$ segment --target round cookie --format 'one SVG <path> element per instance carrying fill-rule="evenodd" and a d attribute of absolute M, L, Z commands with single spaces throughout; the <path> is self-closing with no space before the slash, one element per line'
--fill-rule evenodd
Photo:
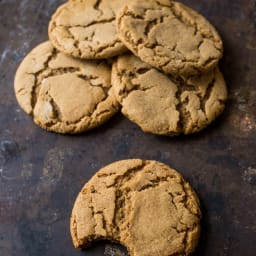
<path fill-rule="evenodd" d="M 192 188 L 183 178 L 179 173 L 162 163 L 154 161 L 135 159 L 124 160 L 113 163 L 99 170 L 82 189 L 77 198 L 73 207 L 70 226 L 73 243 L 76 248 L 84 248 L 90 245 L 94 241 L 101 239 L 106 239 L 120 243 L 126 246 L 131 256 L 140 256 L 159 255 L 163 256 L 178 255 L 188 255 L 193 252 L 197 244 L 200 232 L 200 221 L 201 215 L 198 198 Z"/>
<path fill-rule="evenodd" d="M 53 47 L 51 43 L 47 41 L 34 48 L 24 59 L 17 70 L 14 83 L 16 97 L 21 108 L 27 113 L 33 116 L 35 123 L 48 130 L 63 133 L 79 133 L 91 129 L 100 125 L 111 117 L 118 110 L 119 106 L 113 94 L 111 83 L 111 67 L 103 61 L 84 61 L 67 56 L 61 53 Z"/>
<path fill-rule="evenodd" d="M 224 102 L 227 97 L 227 91 L 224 79 L 218 68 L 200 76 L 178 77 L 169 76 L 145 63 L 135 56 L 131 54 L 128 55 L 120 56 L 114 64 L 112 68 L 112 86 L 117 99 L 121 104 L 121 109 L 123 114 L 142 128 L 143 131 L 161 135 L 167 135 L 188 134 L 200 131 L 212 122 L 224 110 Z"/>
<path fill-rule="evenodd" d="M 180 3 L 167 0 L 134 0 L 126 4 L 121 10 L 117 17 L 117 28 L 120 38 L 131 51 L 145 62 L 167 73 L 178 75 L 185 75 L 196 74 L 207 71 L 215 67 L 222 56 L 223 49 L 222 42 L 220 37 L 212 25 L 202 16 L 190 8 Z"/>
<path fill-rule="evenodd" d="M 50 22 L 48 31 L 50 40 L 54 46 L 62 52 L 72 56 L 87 59 L 92 59 L 107 58 L 115 56 L 126 51 L 127 49 L 118 37 L 116 29 L 116 13 L 126 1 L 122 0 L 71 0 L 60 6 L 54 14 Z"/>

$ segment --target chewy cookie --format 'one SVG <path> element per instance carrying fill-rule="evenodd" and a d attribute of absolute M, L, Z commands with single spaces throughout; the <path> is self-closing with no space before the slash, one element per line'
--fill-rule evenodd
<path fill-rule="evenodd" d="M 121 104 L 121 109 L 123 114 L 142 128 L 143 131 L 162 135 L 190 134 L 201 130 L 212 122 L 224 109 L 224 103 L 227 97 L 227 91 L 225 82 L 221 73 L 218 68 L 200 76 L 182 77 L 176 78 L 170 75 L 169 76 L 148 65 L 133 55 L 128 54 L 118 58 L 112 69 L 112 85 L 117 99 Z"/>
<path fill-rule="evenodd" d="M 72 213 L 70 226 L 73 242 L 76 248 L 83 248 L 88 246 L 94 241 L 101 239 L 106 239 L 118 242 L 126 246 L 131 256 L 151 256 L 159 255 L 163 256 L 176 255 L 189 255 L 195 248 L 199 237 L 200 229 L 200 221 L 201 215 L 198 198 L 192 188 L 183 178 L 179 173 L 164 164 L 154 161 L 134 159 L 115 162 L 99 170 L 83 188 L 79 194 L 75 202 Z"/>
<path fill-rule="evenodd" d="M 213 69 L 217 64 L 222 55 L 223 49 L 222 42 L 220 37 L 212 25 L 202 16 L 190 8 L 180 3 L 167 0 L 136 0 L 127 2 L 121 10 L 117 17 L 117 28 L 120 38 L 131 51 L 147 63 L 167 73 L 178 75 L 182 75 L 199 74 Z"/>
<path fill-rule="evenodd" d="M 49 26 L 49 37 L 53 45 L 62 52 L 75 57 L 89 59 L 110 58 L 126 51 L 127 49 L 118 37 L 116 30 L 116 13 L 120 8 L 124 4 L 125 0 L 71 0 L 60 6 L 52 17 Z"/>
<path fill-rule="evenodd" d="M 93 128 L 98 126 L 110 118 L 118 109 L 118 104 L 113 94 L 111 83 L 111 68 L 104 61 L 84 61 L 72 58 L 61 53 L 53 47 L 48 41 L 39 45 L 28 54 L 20 65 L 17 71 L 14 84 L 16 97 L 22 109 L 27 113 L 33 116 L 35 123 L 48 130 L 63 133 L 79 133 Z"/>

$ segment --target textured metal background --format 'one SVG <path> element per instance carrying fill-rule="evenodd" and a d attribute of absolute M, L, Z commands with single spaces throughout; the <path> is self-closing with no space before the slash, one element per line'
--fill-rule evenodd
<path fill-rule="evenodd" d="M 98 255 L 125 256 L 124 250 L 107 243 L 99 243 L 92 248 L 83 252 L 76 251 L 72 246 L 69 230 L 69 216 L 76 196 L 82 186 L 100 167 L 119 159 L 134 158 L 155 159 L 170 165 L 180 171 L 196 190 L 201 200 L 203 213 L 201 241 L 194 255 L 221 256 L 254 256 L 256 249 L 256 140 L 256 0 L 200 0 L 182 1 L 202 13 L 215 25 L 223 38 L 225 51 L 221 66 L 229 88 L 229 100 L 224 114 L 212 125 L 204 131 L 196 135 L 171 138 L 161 137 L 143 133 L 140 129 L 119 114 L 99 129 L 77 136 L 65 136 L 47 132 L 34 125 L 30 117 L 20 110 L 15 99 L 13 88 L 13 80 L 16 69 L 26 53 L 39 43 L 47 39 L 47 27 L 50 16 L 62 1 L 54 0 L 0 0 L 0 256 L 68 256 L 83 255 L 94 256 Z"/>

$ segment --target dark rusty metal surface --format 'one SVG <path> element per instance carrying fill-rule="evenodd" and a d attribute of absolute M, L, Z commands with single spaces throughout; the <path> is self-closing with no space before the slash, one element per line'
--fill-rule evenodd
<path fill-rule="evenodd" d="M 34 125 L 31 119 L 18 107 L 13 90 L 13 80 L 16 69 L 25 54 L 39 43 L 47 39 L 47 26 L 50 16 L 61 1 L 55 0 L 0 0 L 0 256 L 67 256 L 83 255 L 94 256 L 98 255 L 125 256 L 125 252 L 114 245 L 107 243 L 100 243 L 88 250 L 80 252 L 73 248 L 69 232 L 69 216 L 76 196 L 84 183 L 101 167 L 115 160 L 133 158 L 155 159 L 166 163 L 180 171 L 196 190 L 201 200 L 203 213 L 201 241 L 194 255 L 221 256 L 254 256 L 256 249 L 256 140 L 256 6 L 256 0 L 189 0 L 183 1 L 202 13 L 215 25 L 223 38 L 225 51 L 221 66 L 229 88 L 229 100 L 224 114 L 212 125 L 204 131 L 196 135 L 171 138 L 161 137 L 143 133 L 140 129 L 119 114 L 99 129 L 77 136 L 67 136 L 49 133 Z"/>

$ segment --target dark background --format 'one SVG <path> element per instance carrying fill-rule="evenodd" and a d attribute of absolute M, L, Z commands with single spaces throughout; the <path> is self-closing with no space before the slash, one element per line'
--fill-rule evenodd
<path fill-rule="evenodd" d="M 30 117 L 25 114 L 18 106 L 14 95 L 13 82 L 15 72 L 22 59 L 33 47 L 47 39 L 47 27 L 50 16 L 62 1 L 54 0 L 0 0 L 0 256 L 70 256 L 81 255 L 94 256 L 98 255 L 117 256 L 126 256 L 124 249 L 108 243 L 99 243 L 92 248 L 83 252 L 76 251 L 72 245 L 69 230 L 69 219 L 74 200 L 84 183 L 101 167 L 116 160 L 131 158 L 139 158 L 159 160 L 180 171 L 196 190 L 201 200 L 203 214 L 201 238 L 195 256 L 252 256 L 256 255 L 256 143 L 255 139 L 256 129 L 256 0 L 201 0 L 183 1 L 203 14 L 214 24 L 223 38 L 225 51 L 221 65 L 229 90 L 229 99 L 224 114 L 212 125 L 199 134 L 172 138 L 156 136 L 144 133 L 135 125 L 119 114 L 98 129 L 76 136 L 66 136 L 47 132 L 35 125 Z"/>

